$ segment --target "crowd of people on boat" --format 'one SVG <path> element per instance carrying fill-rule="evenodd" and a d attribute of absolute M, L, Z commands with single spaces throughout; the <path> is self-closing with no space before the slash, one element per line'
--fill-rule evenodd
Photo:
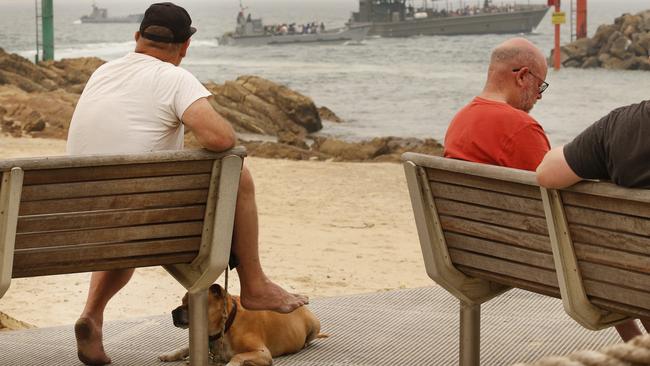
<path fill-rule="evenodd" d="M 315 34 L 324 32 L 326 28 L 323 22 L 312 21 L 312 22 L 303 24 L 291 23 L 285 23 L 270 25 L 263 25 L 263 31 L 265 35 L 290 35 L 311 34 Z M 255 21 L 252 18 L 251 14 L 245 15 L 243 11 L 239 11 L 237 18 L 237 22 L 238 26 L 244 26 L 248 23 L 253 23 L 256 21 L 261 25 L 261 21 L 256 19 Z"/>
<path fill-rule="evenodd" d="M 466 5 L 465 7 L 454 9 L 450 9 L 442 8 L 444 9 L 420 8 L 416 8 L 412 6 L 408 6 L 406 9 L 406 18 L 424 18 L 437 17 L 460 16 L 467 16 L 491 13 L 507 13 L 514 12 L 516 9 L 515 5 L 509 4 L 499 6 L 489 5 L 488 7 L 472 6 Z"/>
<path fill-rule="evenodd" d="M 315 34 L 320 33 L 325 31 L 325 26 L 322 21 L 319 25 L 316 21 L 304 24 L 289 23 L 291 24 L 283 23 L 274 25 L 264 26 L 264 33 L 274 35 L 288 35 L 311 34 Z"/>

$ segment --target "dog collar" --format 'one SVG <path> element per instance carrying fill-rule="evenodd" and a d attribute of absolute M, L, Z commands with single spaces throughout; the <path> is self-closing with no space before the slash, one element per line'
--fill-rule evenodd
<path fill-rule="evenodd" d="M 228 331 L 232 325 L 235 319 L 237 312 L 238 308 L 237 303 L 234 299 L 235 298 L 231 298 L 232 300 L 232 307 L 230 312 L 229 313 L 225 324 L 225 328 L 223 334 L 225 335 Z M 213 342 L 221 338 L 221 332 L 218 333 L 210 336 L 209 337 L 209 342 Z"/>

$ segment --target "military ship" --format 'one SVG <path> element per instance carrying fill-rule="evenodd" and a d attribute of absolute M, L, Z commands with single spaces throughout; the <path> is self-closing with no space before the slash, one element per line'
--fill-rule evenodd
<path fill-rule="evenodd" d="M 423 0 L 421 6 L 414 6 L 414 0 L 359 0 L 359 11 L 352 14 L 349 25 L 370 24 L 369 35 L 376 35 L 384 37 L 404 37 L 422 35 L 447 35 L 529 33 L 537 27 L 548 11 L 549 7 L 545 5 L 510 5 L 494 6 L 490 0 L 484 0 L 482 7 L 472 6 L 467 6 L 455 9 L 439 6 L 440 0 Z"/>
<path fill-rule="evenodd" d="M 143 20 L 144 14 L 133 14 L 121 17 L 109 17 L 107 9 L 104 8 L 100 8 L 94 4 L 92 6 L 92 13 L 89 15 L 85 15 L 80 18 L 81 23 L 139 23 Z"/>
<path fill-rule="evenodd" d="M 359 24 L 333 29 L 326 29 L 324 24 L 315 22 L 304 24 L 298 24 L 294 23 L 286 24 L 264 25 L 261 18 L 252 18 L 250 13 L 246 17 L 242 8 L 237 17 L 237 24 L 234 32 L 228 32 L 219 38 L 219 45 L 240 46 L 248 46 L 296 44 L 361 42 L 366 36 L 371 26 L 370 24 Z"/>

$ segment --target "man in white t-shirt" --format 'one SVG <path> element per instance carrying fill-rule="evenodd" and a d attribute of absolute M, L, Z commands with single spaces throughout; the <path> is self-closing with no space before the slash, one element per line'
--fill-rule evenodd
<path fill-rule="evenodd" d="M 212 108 L 206 98 L 211 94 L 193 75 L 178 66 L 187 53 L 191 35 L 197 30 L 191 26 L 191 18 L 183 8 L 170 3 L 158 3 L 150 6 L 146 12 L 139 31 L 135 33 L 136 47 L 135 52 L 105 64 L 96 70 L 89 80 L 79 100 L 70 125 L 67 148 L 68 154 L 130 153 L 183 149 L 184 125 L 191 129 L 200 144 L 209 150 L 222 151 L 234 146 L 236 139 L 233 127 Z M 287 313 L 309 302 L 306 297 L 289 293 L 268 279 L 261 267 L 258 252 L 258 219 L 253 181 L 249 170 L 244 166 L 242 173 L 237 201 L 232 253 L 241 283 L 241 300 L 244 307 L 253 310 L 271 310 Z M 103 312 L 108 302 L 132 277 L 135 269 L 93 272 L 85 308 L 75 326 L 79 360 L 90 365 L 102 365 L 112 362 L 103 349 L 102 339 Z"/>

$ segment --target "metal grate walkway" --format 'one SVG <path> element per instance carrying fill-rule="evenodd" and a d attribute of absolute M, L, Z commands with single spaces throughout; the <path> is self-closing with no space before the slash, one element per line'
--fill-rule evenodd
<path fill-rule="evenodd" d="M 275 366 L 313 366 L 424 365 L 449 366 L 458 364 L 458 301 L 439 287 L 432 287 L 312 300 L 311 308 L 321 320 L 323 332 L 330 334 L 330 338 L 318 340 L 299 354 L 274 359 Z M 517 290 L 513 290 L 482 306 L 482 366 L 502 366 L 520 362 L 530 362 L 551 354 L 566 354 L 579 349 L 596 349 L 619 341 L 613 329 L 597 332 L 589 331 L 579 326 L 564 313 L 559 300 Z M 104 332 L 105 346 L 115 366 L 180 365 L 184 363 L 161 363 L 156 359 L 159 353 L 180 347 L 187 342 L 187 332 L 173 327 L 170 315 L 107 323 Z M 77 358 L 72 326 L 8 332 L 0 332 L 0 365 L 24 366 L 43 365 L 81 365 Z"/>

